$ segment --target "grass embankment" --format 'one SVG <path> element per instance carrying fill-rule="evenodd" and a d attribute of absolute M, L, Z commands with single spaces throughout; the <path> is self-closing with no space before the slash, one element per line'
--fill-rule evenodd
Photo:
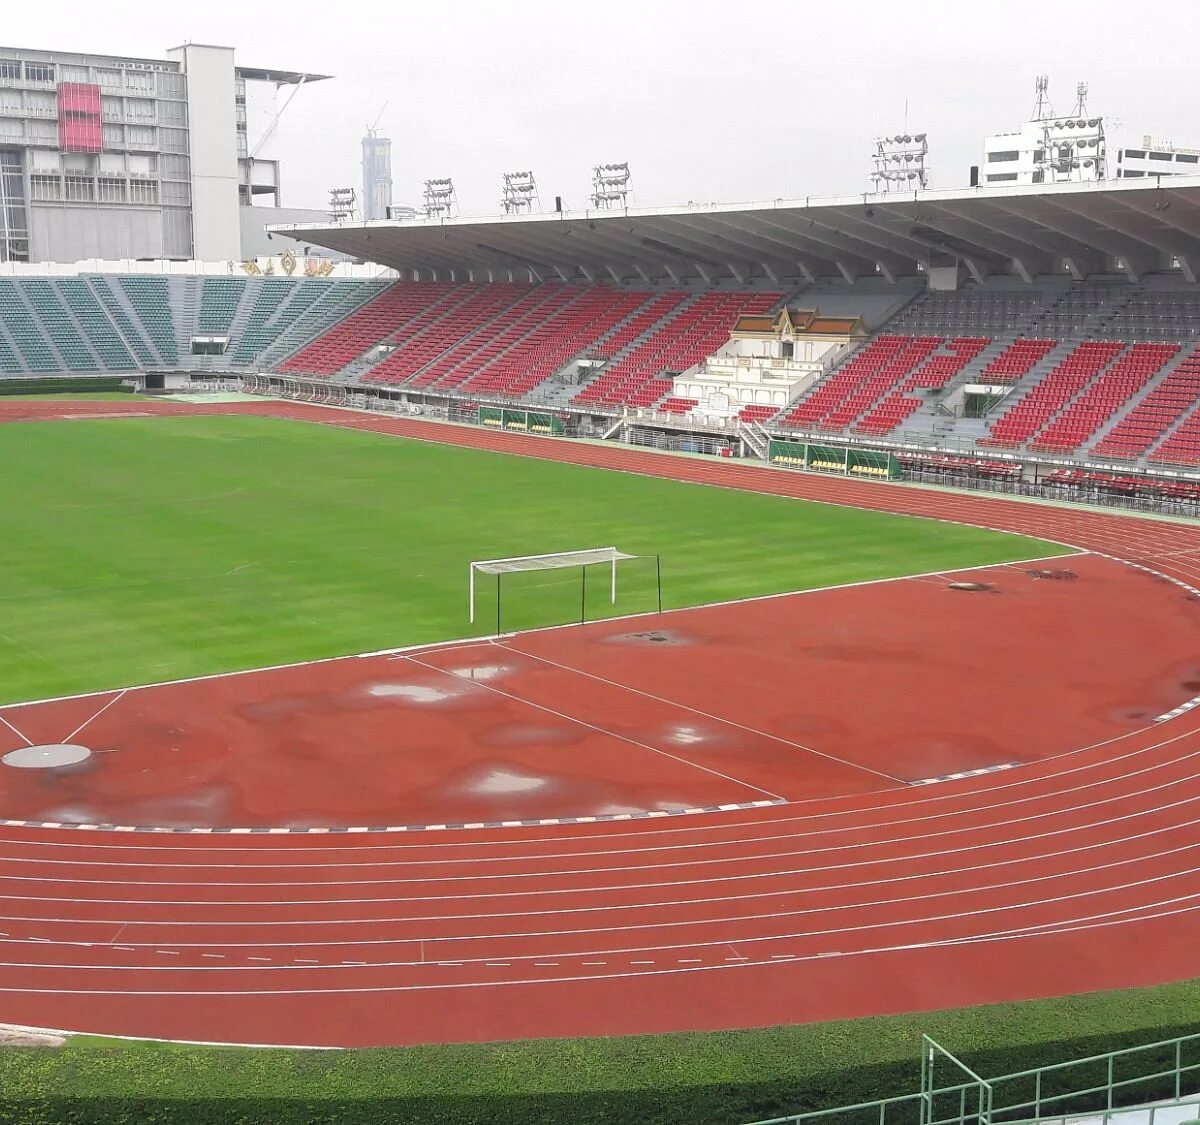
<path fill-rule="evenodd" d="M 0 1052 L 0 1121 L 72 1125 L 173 1122 L 212 1125 L 261 1123 L 394 1122 L 409 1125 L 719 1125 L 915 1092 L 918 1086 L 920 1036 L 926 1032 L 988 1077 L 1200 1030 L 1200 981 L 1146 989 L 942 1012 L 740 1032 L 335 1052 L 210 1048 L 75 1038 L 64 1050 L 12 1049 Z"/>

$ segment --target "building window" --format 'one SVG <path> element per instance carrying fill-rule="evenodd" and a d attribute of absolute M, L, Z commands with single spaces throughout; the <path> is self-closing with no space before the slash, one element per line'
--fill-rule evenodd
<path fill-rule="evenodd" d="M 145 122 L 151 122 L 155 120 L 154 102 L 148 99 L 130 98 L 126 100 L 126 115 L 129 120 Z"/>
<path fill-rule="evenodd" d="M 151 149 L 156 147 L 155 129 L 149 126 L 139 125 L 129 125 L 126 130 L 128 146 L 132 148 Z"/>
<path fill-rule="evenodd" d="M 158 204 L 158 183 L 154 181 L 135 180 L 130 182 L 130 202 L 140 204 Z"/>
<path fill-rule="evenodd" d="M 1037 169 L 1032 174 L 1032 183 L 1039 184 L 1044 183 L 1045 177 L 1045 173 L 1043 169 Z"/>
<path fill-rule="evenodd" d="M 52 145 L 57 144 L 57 123 L 52 120 L 30 120 L 27 125 L 27 136 L 30 143 Z"/>
<path fill-rule="evenodd" d="M 98 182 L 98 198 L 100 202 L 109 203 L 124 203 L 127 199 L 127 193 L 126 182 L 122 179 L 110 178 L 101 178 Z"/>
<path fill-rule="evenodd" d="M 45 83 L 53 83 L 55 75 L 54 68 L 51 64 L 33 63 L 25 63 L 25 79 L 30 82 Z"/>
<path fill-rule="evenodd" d="M 37 91 L 27 91 L 25 102 L 25 110 L 28 115 L 41 117 L 52 118 L 57 117 L 57 99 L 53 93 L 45 93 Z"/>
<path fill-rule="evenodd" d="M 1182 153 L 1176 153 L 1176 161 L 1179 162 L 1193 163 L 1194 164 L 1200 162 L 1200 154 L 1190 153 L 1192 154 Z"/>
<path fill-rule="evenodd" d="M 159 130 L 160 148 L 166 152 L 183 153 L 187 152 L 187 132 L 183 129 L 164 128 Z"/>
<path fill-rule="evenodd" d="M 157 76 L 157 86 L 160 97 L 182 99 L 186 97 L 186 88 L 184 76 L 178 73 L 160 72 Z"/>
<path fill-rule="evenodd" d="M 64 179 L 65 199 L 70 202 L 93 202 L 95 198 L 95 190 L 94 181 L 89 177 L 67 175 Z"/>
<path fill-rule="evenodd" d="M 1123 169 L 1122 174 L 1122 178 L 1141 178 L 1146 174 L 1142 171 L 1138 170 Z"/>
<path fill-rule="evenodd" d="M 995 151 L 987 153 L 987 158 L 988 162 L 1008 162 L 1017 161 L 1021 155 L 1018 150 L 1005 150 L 1003 151 Z"/>
<path fill-rule="evenodd" d="M 1009 182 L 1016 181 L 1018 177 L 1017 173 L 1001 173 L 997 174 L 990 174 L 986 177 L 989 182 Z"/>
<path fill-rule="evenodd" d="M 189 162 L 186 157 L 174 155 L 164 155 L 160 161 L 161 178 L 167 180 L 188 181 L 190 177 Z"/>
<path fill-rule="evenodd" d="M 190 186 L 183 182 L 167 181 L 162 183 L 160 199 L 164 205 L 186 206 L 190 204 Z"/>
<path fill-rule="evenodd" d="M 139 94 L 153 95 L 155 87 L 155 81 L 153 72 L 132 70 L 127 70 L 124 75 L 125 79 L 126 89 Z"/>
<path fill-rule="evenodd" d="M 32 200 L 54 201 L 62 199 L 61 182 L 57 176 L 37 175 L 32 175 L 29 180 Z"/>
<path fill-rule="evenodd" d="M 158 119 L 160 124 L 172 126 L 186 126 L 186 102 L 165 100 L 158 103 Z"/>
<path fill-rule="evenodd" d="M 18 60 L 0 59 L 0 79 L 19 80 L 21 76 L 21 65 Z"/>
<path fill-rule="evenodd" d="M 1169 152 L 1163 152 L 1149 151 L 1149 159 L 1153 161 L 1171 161 L 1173 154 Z"/>
<path fill-rule="evenodd" d="M 1146 159 L 1146 154 L 1144 150 L 1125 149 L 1123 154 L 1131 159 Z"/>
<path fill-rule="evenodd" d="M 21 142 L 24 137 L 24 125 L 22 121 L 10 118 L 0 118 L 0 141 Z"/>

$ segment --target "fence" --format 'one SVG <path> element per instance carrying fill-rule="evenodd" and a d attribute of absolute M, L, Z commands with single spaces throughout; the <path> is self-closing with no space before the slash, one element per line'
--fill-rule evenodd
<path fill-rule="evenodd" d="M 1105 1124 L 1116 1109 L 1184 1098 L 1200 1091 L 1200 1033 L 985 1079 L 928 1036 L 922 1038 L 920 1092 L 851 1106 L 774 1118 L 754 1125 L 1006 1125 L 1085 1114 L 1103 1114 Z M 1147 1125 L 1153 1125 L 1154 1111 L 1149 1111 Z"/>

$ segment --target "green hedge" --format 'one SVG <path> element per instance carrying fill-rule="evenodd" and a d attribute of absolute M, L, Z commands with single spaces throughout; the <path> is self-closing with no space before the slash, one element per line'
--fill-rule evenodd
<path fill-rule="evenodd" d="M 765 1117 L 913 1092 L 917 1086 L 920 1034 L 926 1031 L 985 1075 L 996 1075 L 1200 1031 L 1200 981 L 1156 988 L 914 1015 L 738 1032 L 334 1052 L 206 1048 L 78 1039 L 62 1050 L 12 1049 L 0 1052 L 0 1122 L 74 1125 L 184 1123 L 191 1125 L 233 1125 L 383 1122 L 428 1125 L 728 1125 Z"/>
<path fill-rule="evenodd" d="M 94 393 L 99 392 L 132 392 L 136 388 L 124 384 L 120 377 L 64 377 L 62 378 L 28 378 L 0 379 L 0 395 L 21 395 Z"/>

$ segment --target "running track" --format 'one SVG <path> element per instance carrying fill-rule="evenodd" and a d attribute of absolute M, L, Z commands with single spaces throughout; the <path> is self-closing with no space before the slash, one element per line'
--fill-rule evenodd
<path fill-rule="evenodd" d="M 358 835 L 200 837 L 0 828 L 0 1019 L 45 1027 L 197 1040 L 324 1045 L 368 1045 L 723 1028 L 820 1020 L 1139 985 L 1200 976 L 1194 914 L 1200 907 L 1200 713 L 1200 708 L 1108 743 L 1010 771 L 965 781 L 678 820 L 440 833 L 429 837 Z M 1200 585 L 1200 527 L 816 476 L 266 402 L 249 411 L 876 509 L 914 513 L 1057 539 L 1148 567 L 1181 582 Z M 36 418 L 28 404 L 12 403 L 3 412 Z M 93 403 L 88 412 L 113 413 L 124 404 Z"/>

